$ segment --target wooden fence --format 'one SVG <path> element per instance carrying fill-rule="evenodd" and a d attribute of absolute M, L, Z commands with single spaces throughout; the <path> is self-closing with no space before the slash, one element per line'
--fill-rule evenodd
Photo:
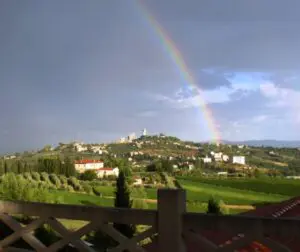
<path fill-rule="evenodd" d="M 119 245 L 109 250 L 110 252 L 127 251 L 149 251 L 146 247 L 140 246 L 140 241 L 155 236 L 151 251 L 166 252 L 181 252 L 186 251 L 187 243 L 194 241 L 201 245 L 201 251 L 234 251 L 254 240 L 262 242 L 274 251 L 290 251 L 288 248 L 268 237 L 300 237 L 300 220 L 293 219 L 260 218 L 244 216 L 218 216 L 196 213 L 186 213 L 186 195 L 184 190 L 172 189 L 159 189 L 158 194 L 158 210 L 144 210 L 72 205 L 0 201 L 0 219 L 15 232 L 0 241 L 0 247 L 6 251 L 29 251 L 10 247 L 14 242 L 21 238 L 25 241 L 36 251 L 48 252 L 57 250 L 71 244 L 80 251 L 95 251 L 80 239 L 83 235 L 99 229 L 117 241 Z M 45 223 L 49 224 L 63 238 L 47 247 L 33 235 L 33 231 Z M 129 239 L 113 228 L 112 223 L 142 225 L 151 226 L 147 230 Z M 230 244 L 224 245 L 215 244 L 200 234 L 208 230 L 215 232 L 223 232 L 232 234 L 235 238 Z M 69 231 L 58 219 L 82 220 L 88 223 L 75 231 Z M 20 214 L 35 217 L 34 221 L 26 226 L 20 224 L 16 219 L 11 217 Z M 194 251 L 199 251 L 196 247 Z"/>

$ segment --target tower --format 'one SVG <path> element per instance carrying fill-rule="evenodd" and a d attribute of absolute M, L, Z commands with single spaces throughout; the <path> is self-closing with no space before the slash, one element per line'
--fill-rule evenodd
<path fill-rule="evenodd" d="M 147 135 L 147 131 L 145 127 L 142 132 L 142 136 L 146 136 Z"/>

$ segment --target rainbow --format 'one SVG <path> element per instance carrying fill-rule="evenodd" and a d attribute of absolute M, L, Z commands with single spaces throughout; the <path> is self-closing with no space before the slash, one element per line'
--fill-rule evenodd
<path fill-rule="evenodd" d="M 216 125 L 214 118 L 210 109 L 207 105 L 203 97 L 203 93 L 199 87 L 196 84 L 195 78 L 189 69 L 182 54 L 175 44 L 171 38 L 160 24 L 148 10 L 146 6 L 142 0 L 137 0 L 137 4 L 140 11 L 146 20 L 160 39 L 161 43 L 178 71 L 181 77 L 189 88 L 196 91 L 198 95 L 199 99 L 199 106 L 208 125 L 209 130 L 211 131 L 212 137 L 215 143 L 220 143 L 220 134 Z"/>

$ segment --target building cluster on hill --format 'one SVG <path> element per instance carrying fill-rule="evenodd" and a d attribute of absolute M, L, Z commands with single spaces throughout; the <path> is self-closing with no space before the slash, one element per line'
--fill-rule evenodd
<path fill-rule="evenodd" d="M 118 142 L 119 143 L 132 143 L 135 139 L 136 141 L 137 137 L 135 133 L 136 132 L 134 132 L 130 134 L 126 137 L 121 137 Z M 145 129 L 143 129 L 141 135 L 141 137 L 145 136 L 143 137 L 147 136 L 147 130 Z"/>
<path fill-rule="evenodd" d="M 211 151 L 210 154 L 210 158 L 208 155 L 202 159 L 204 163 L 212 163 L 212 161 L 219 162 L 228 162 L 231 160 L 233 164 L 237 164 L 244 165 L 246 164 L 246 160 L 245 156 L 232 156 L 232 159 L 230 159 L 229 155 L 227 155 L 221 152 L 217 152 Z"/>

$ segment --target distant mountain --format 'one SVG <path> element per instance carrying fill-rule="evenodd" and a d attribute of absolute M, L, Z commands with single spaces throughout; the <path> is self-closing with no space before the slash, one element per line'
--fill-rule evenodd
<path fill-rule="evenodd" d="M 268 147 L 266 146 L 275 147 L 283 147 L 296 148 L 300 148 L 300 140 L 291 141 L 277 140 L 255 140 L 237 141 L 227 141 L 225 140 L 221 142 L 225 144 L 233 144 L 246 145 L 258 147 L 263 146 Z"/>

